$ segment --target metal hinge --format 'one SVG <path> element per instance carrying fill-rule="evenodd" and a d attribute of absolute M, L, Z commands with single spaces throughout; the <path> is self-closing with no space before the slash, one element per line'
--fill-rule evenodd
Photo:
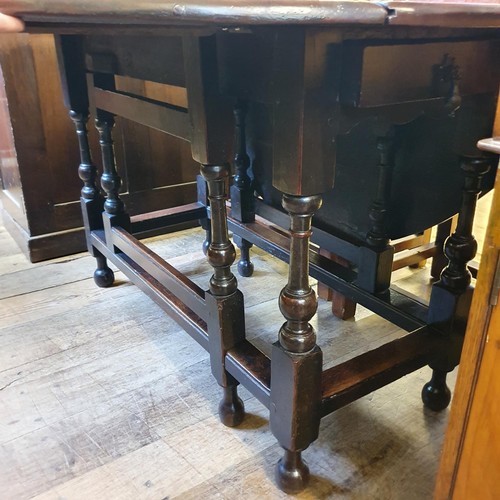
<path fill-rule="evenodd" d="M 498 304 L 498 300 L 500 292 L 500 253 L 497 253 L 497 261 L 496 268 L 491 291 L 489 303 L 490 305 L 495 306 Z"/>

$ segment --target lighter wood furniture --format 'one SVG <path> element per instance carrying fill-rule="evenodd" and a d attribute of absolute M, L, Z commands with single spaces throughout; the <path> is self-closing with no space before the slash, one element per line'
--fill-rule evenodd
<path fill-rule="evenodd" d="M 457 160 L 458 155 L 470 153 L 470 138 L 491 129 L 499 80 L 493 64 L 497 59 L 500 5 L 444 6 L 438 3 L 292 2 L 276 10 L 257 0 L 228 8 L 226 2 L 175 5 L 153 2 L 145 8 L 125 0 L 111 5 L 94 1 L 60 6 L 58 2 L 24 1 L 0 3 L 0 10 L 23 16 L 29 29 L 59 31 L 58 45 L 66 103 L 78 134 L 81 157 L 79 172 L 83 185 L 81 200 L 89 250 L 96 260 L 95 282 L 102 287 L 110 286 L 115 279 L 106 261 L 112 261 L 209 351 L 212 373 L 224 392 L 218 414 L 228 427 L 240 424 L 245 412 L 236 388 L 241 383 L 269 408 L 271 429 L 285 452 L 276 469 L 277 484 L 287 492 L 299 492 L 307 483 L 310 474 L 301 453 L 318 437 L 320 418 L 428 363 L 433 369 L 432 379 L 424 386 L 423 401 L 432 410 L 443 410 L 451 399 L 445 376 L 457 364 L 472 291 L 466 265 L 476 252 L 471 229 L 475 205 L 493 161 L 477 154 Z M 446 180 L 455 179 L 438 191 L 453 194 L 453 205 L 461 205 L 457 229 L 444 246 L 449 263 L 434 288 L 429 306 L 390 287 L 390 263 L 393 255 L 385 228 L 387 192 L 395 158 L 396 127 L 436 113 L 450 123 L 439 149 L 446 155 Z M 121 179 L 116 165 L 112 134 L 116 114 L 190 142 L 193 157 L 201 164 L 198 203 L 142 216 L 132 222 L 120 195 Z M 309 252 L 312 216 L 322 207 L 322 194 L 333 184 L 337 140 L 348 158 L 360 150 L 347 148 L 345 136 L 358 139 L 356 127 L 363 122 L 361 146 L 373 120 L 374 142 L 375 195 L 368 203 L 369 228 L 360 245 L 323 231 L 314 233 L 346 251 L 358 265 L 357 271 L 331 265 Z M 318 303 L 309 281 L 310 273 L 409 332 L 406 336 L 323 371 L 323 357 L 311 321 Z M 237 255 L 228 235 L 228 224 L 243 245 L 255 244 L 289 262 L 289 279 L 279 296 L 280 309 L 285 319 L 269 358 L 246 339 L 243 295 L 230 268 Z M 261 125 L 255 131 L 271 141 L 273 151 L 271 169 L 273 186 L 280 192 L 291 230 L 286 234 L 276 233 L 250 216 L 243 133 L 234 141 L 233 114 L 245 107 L 244 101 L 271 107 L 272 131 Z M 207 256 L 213 271 L 207 292 L 132 236 L 136 227 L 160 228 L 195 219 L 211 220 Z M 432 86 L 400 85 L 387 73 L 369 70 L 368 53 L 397 53 L 406 62 L 409 53 L 424 59 Z M 117 89 L 116 75 L 146 79 L 187 89 L 187 109 Z M 105 197 L 97 189 L 97 172 L 90 153 L 87 131 L 89 106 L 95 107 L 103 167 L 101 182 Z M 404 144 L 432 145 L 424 123 L 404 131 Z M 228 164 L 234 151 L 237 155 L 230 219 L 226 213 L 226 186 L 231 173 Z M 348 179 L 360 182 L 374 173 L 370 170 L 357 178 L 349 171 Z M 450 52 L 457 49 L 463 74 Z M 441 211 L 430 207 L 427 213 L 431 218 Z M 362 185 L 354 182 L 353 197 Z"/>
<path fill-rule="evenodd" d="M 500 469 L 500 428 L 498 424 L 498 415 L 500 411 L 500 308 L 499 304 L 500 284 L 500 176 L 497 175 L 497 185 L 491 209 L 486 239 L 479 270 L 478 281 L 472 305 L 457 383 L 436 486 L 435 496 L 436 500 L 496 499 L 499 493 L 497 476 Z M 478 146 L 482 149 L 495 153 L 500 153 L 500 138 L 481 141 Z"/>

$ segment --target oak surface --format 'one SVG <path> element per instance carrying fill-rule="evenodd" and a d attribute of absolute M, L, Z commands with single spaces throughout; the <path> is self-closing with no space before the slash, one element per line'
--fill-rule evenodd
<path fill-rule="evenodd" d="M 471 308 L 468 327 L 462 355 L 462 362 L 458 377 L 456 394 L 451 409 L 450 423 L 446 435 L 435 493 L 435 500 L 479 498 L 494 499 L 498 494 L 497 474 L 500 467 L 500 430 L 498 423 L 500 380 L 498 376 L 500 340 L 500 306 L 491 303 L 495 296 L 498 303 L 498 290 L 492 291 L 500 252 L 500 198 L 499 194 L 500 178 L 497 174 L 496 190 L 493 198 L 488 226 L 478 278 L 478 282 Z M 492 152 L 500 152 L 500 142 L 490 139 L 481 141 L 483 148 Z"/>
<path fill-rule="evenodd" d="M 275 24 L 344 24 L 379 25 L 390 24 L 408 26 L 442 26 L 459 27 L 498 26 L 500 22 L 500 6 L 493 0 L 444 1 L 440 0 L 408 0 L 379 2 L 375 0 L 270 0 L 243 0 L 236 3 L 231 0 L 207 0 L 180 3 L 161 0 L 151 0 L 147 2 L 136 2 L 132 0 L 112 1 L 88 0 L 77 2 L 70 2 L 59 0 L 1 0 L 0 11 L 21 17 L 28 23 L 47 22 L 59 24 L 72 23 L 79 24 L 103 24 L 194 25 L 218 25 L 247 24 L 256 25 Z"/>
<path fill-rule="evenodd" d="M 211 376 L 208 355 L 136 287 L 130 285 L 121 273 L 117 273 L 118 285 L 106 290 L 96 288 L 91 278 L 94 260 L 84 254 L 34 265 L 27 262 L 3 228 L 0 235 L 0 489 L 2 499 L 81 499 L 246 498 L 286 498 L 274 485 L 271 468 L 282 452 L 269 430 L 267 410 L 245 391 L 241 391 L 249 415 L 240 428 L 228 429 L 221 425 L 216 414 L 221 392 Z M 315 472 L 310 488 L 297 498 L 426 499 L 431 496 L 448 413 L 434 414 L 422 408 L 420 390 L 430 373 L 424 368 L 324 418 L 319 439 L 303 455 Z M 397 328 L 359 306 L 356 319 L 343 322 L 332 318 L 329 304 L 321 300 L 317 316 L 312 320 L 329 366 L 401 335 Z M 268 351 L 282 322 L 276 299 L 286 279 L 286 265 L 256 250 L 254 277 L 238 280 L 246 298 L 248 335 L 258 347 Z M 199 250 L 204 234 L 199 229 L 147 240 L 149 246 L 205 288 L 212 270 Z M 429 291 L 427 272 L 405 269 L 398 271 L 398 284 L 423 297 Z"/>

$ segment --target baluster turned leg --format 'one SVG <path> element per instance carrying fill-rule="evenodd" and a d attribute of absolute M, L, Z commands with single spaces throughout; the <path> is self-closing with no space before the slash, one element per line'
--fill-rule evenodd
<path fill-rule="evenodd" d="M 432 259 L 431 271 L 430 273 L 432 278 L 438 280 L 442 272 L 448 263 L 448 261 L 444 253 L 444 244 L 446 239 L 455 231 L 458 217 L 453 215 L 453 217 L 439 224 L 437 228 L 435 243 L 437 248 L 437 252 Z"/>
<path fill-rule="evenodd" d="M 55 36 L 55 42 L 58 55 L 61 81 L 65 104 L 69 110 L 69 115 L 75 126 L 78 140 L 80 156 L 80 164 L 78 170 L 79 176 L 83 183 L 80 199 L 88 251 L 97 261 L 97 268 L 94 274 L 94 280 L 99 287 L 111 286 L 114 281 L 114 274 L 108 266 L 105 257 L 91 244 L 91 232 L 103 228 L 102 212 L 104 200 L 96 185 L 97 170 L 92 161 L 89 145 L 87 130 L 87 124 L 89 116 L 89 104 L 85 65 L 83 58 L 83 41 L 82 37 L 71 35 Z"/>
<path fill-rule="evenodd" d="M 221 166 L 211 165 L 202 165 L 201 172 L 208 186 L 208 194 L 211 210 L 211 240 L 207 252 L 207 259 L 215 271 L 210 280 L 210 288 L 205 298 L 209 312 L 208 327 L 212 373 L 225 392 L 219 407 L 219 415 L 222 423 L 231 427 L 239 425 L 244 417 L 244 406 L 237 393 L 238 382 L 224 370 L 224 359 L 227 351 L 244 339 L 245 326 L 244 321 L 243 296 L 237 288 L 237 281 L 230 268 L 235 259 L 235 250 L 228 236 L 226 205 L 226 183 L 229 176 L 229 168 L 226 164 Z"/>
<path fill-rule="evenodd" d="M 78 171 L 80 179 L 83 181 L 84 185 L 81 191 L 81 202 L 87 241 L 90 239 L 90 231 L 96 229 L 102 229 L 102 220 L 103 200 L 97 188 L 96 183 L 97 170 L 91 159 L 87 130 L 88 112 L 83 113 L 70 110 L 70 116 L 75 125 L 79 144 L 80 156 L 80 163 Z M 96 259 L 97 263 L 97 267 L 94 273 L 94 281 L 100 287 L 108 287 L 112 285 L 114 281 L 114 274 L 107 264 L 106 258 L 90 244 L 88 244 L 89 251 Z"/>
<path fill-rule="evenodd" d="M 372 293 L 378 293 L 386 291 L 390 285 L 394 252 L 387 235 L 387 215 L 394 164 L 394 143 L 392 135 L 392 128 L 386 134 L 377 138 L 378 162 L 378 184 L 375 198 L 371 205 L 369 214 L 370 226 L 366 239 L 368 246 L 360 248 L 360 258 L 357 285 Z"/>
<path fill-rule="evenodd" d="M 247 153 L 246 140 L 246 128 L 245 124 L 247 112 L 247 102 L 239 100 L 234 107 L 234 111 L 236 135 L 236 139 L 235 143 L 236 153 L 234 162 L 235 170 L 234 184 L 231 188 L 231 213 L 234 218 L 242 222 L 253 222 L 255 218 L 253 201 L 252 182 L 248 174 L 248 169 L 250 165 L 250 159 Z M 253 274 L 254 266 L 250 259 L 250 250 L 253 244 L 237 235 L 233 235 L 233 239 L 240 249 L 240 259 L 238 263 L 238 271 L 241 276 L 245 277 L 249 277 Z"/>
<path fill-rule="evenodd" d="M 426 407 L 435 411 L 440 411 L 447 407 L 451 399 L 451 393 L 446 384 L 446 374 L 454 369 L 459 361 L 463 335 L 466 325 L 472 293 L 471 284 L 471 275 L 467 267 L 467 263 L 474 258 L 477 251 L 477 242 L 472 234 L 472 230 L 476 205 L 481 188 L 482 177 L 490 170 L 490 160 L 482 158 L 462 158 L 461 167 L 465 174 L 465 180 L 462 198 L 462 203 L 455 232 L 446 241 L 444 247 L 444 253 L 448 260 L 448 264 L 441 274 L 439 281 L 433 285 L 429 308 L 429 315 L 428 322 L 437 326 L 448 335 L 449 342 L 444 341 L 441 349 L 432 356 L 429 365 L 433 370 L 432 378 L 424 387 L 422 391 L 422 399 Z"/>
<path fill-rule="evenodd" d="M 123 202 L 119 196 L 119 192 L 121 185 L 121 179 L 118 174 L 116 168 L 113 142 L 112 137 L 112 131 L 115 122 L 113 116 L 108 113 L 97 110 L 97 118 L 95 123 L 99 134 L 99 141 L 101 149 L 103 168 L 103 172 L 101 178 L 101 185 L 106 194 L 106 199 L 104 203 L 104 211 L 103 215 L 104 227 L 106 234 L 106 242 L 109 248 L 113 249 L 111 230 L 112 226 L 119 226 L 125 229 L 129 229 L 130 223 L 130 217 L 126 214 Z"/>
<path fill-rule="evenodd" d="M 316 333 L 309 321 L 317 311 L 317 299 L 314 291 L 309 284 L 309 243 L 311 232 L 311 220 L 313 215 L 321 206 L 321 196 L 295 196 L 283 195 L 283 207 L 289 212 L 291 219 L 291 241 L 288 283 L 281 292 L 279 300 L 280 309 L 286 320 L 279 332 L 279 340 L 273 347 L 271 362 L 271 408 L 270 421 L 272 431 L 285 451 L 284 456 L 277 465 L 276 478 L 279 488 L 290 493 L 298 492 L 305 487 L 309 479 L 309 469 L 302 459 L 301 454 L 318 436 L 320 417 L 321 393 L 322 352 L 316 343 Z"/>

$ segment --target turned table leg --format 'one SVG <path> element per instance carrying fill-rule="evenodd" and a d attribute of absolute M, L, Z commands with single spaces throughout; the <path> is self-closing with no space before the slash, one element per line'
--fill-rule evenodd
<path fill-rule="evenodd" d="M 224 370 L 224 361 L 226 352 L 244 339 L 245 326 L 244 319 L 243 296 L 237 288 L 237 281 L 230 268 L 235 259 L 235 249 L 228 237 L 226 205 L 226 182 L 229 176 L 229 167 L 225 165 L 202 165 L 201 172 L 207 184 L 211 211 L 211 240 L 207 250 L 207 259 L 215 271 L 210 280 L 210 286 L 205 298 L 209 312 L 208 327 L 212 373 L 224 391 L 223 398 L 219 406 L 219 415 L 222 423 L 231 427 L 239 425 L 244 417 L 244 408 L 242 400 L 238 397 L 237 390 L 238 381 Z"/>
<path fill-rule="evenodd" d="M 311 232 L 311 220 L 313 215 L 321 206 L 321 196 L 295 196 L 283 195 L 283 207 L 289 212 L 291 219 L 291 238 L 290 259 L 288 283 L 281 292 L 279 300 L 280 309 L 286 320 L 279 332 L 279 341 L 273 345 L 271 360 L 271 412 L 270 416 L 271 430 L 285 450 L 284 456 L 277 465 L 276 478 L 279 488 L 290 493 L 298 492 L 306 486 L 309 479 L 309 469 L 302 459 L 301 454 L 318 436 L 320 417 L 322 358 L 322 352 L 316 344 L 316 333 L 309 321 L 317 311 L 317 299 L 314 290 L 310 287 L 308 275 L 309 261 L 309 243 Z"/>
<path fill-rule="evenodd" d="M 186 35 L 183 39 L 183 47 L 185 70 L 185 79 L 189 105 L 188 109 L 190 120 L 193 125 L 191 148 L 193 157 L 201 166 L 201 177 L 198 182 L 198 195 L 200 201 L 210 208 L 204 221 L 207 234 L 204 246 L 208 261 L 214 270 L 205 298 L 211 370 L 214 377 L 223 390 L 223 397 L 219 407 L 219 415 L 223 424 L 230 426 L 237 426 L 244 419 L 244 406 L 237 393 L 238 381 L 225 370 L 226 353 L 244 340 L 245 332 L 243 294 L 237 289 L 237 281 L 230 269 L 236 255 L 234 247 L 229 239 L 226 207 L 227 189 L 230 173 L 228 162 L 232 148 L 233 120 L 230 102 L 220 94 L 217 40 L 215 35 L 204 36 Z"/>
<path fill-rule="evenodd" d="M 394 164 L 394 144 L 392 127 L 386 132 L 377 138 L 378 162 L 377 166 L 378 172 L 378 179 L 375 197 L 370 207 L 369 217 L 370 221 L 370 228 L 366 236 L 367 245 L 360 248 L 357 285 L 372 293 L 379 293 L 384 292 L 390 287 L 394 251 L 387 234 L 387 219 Z"/>
<path fill-rule="evenodd" d="M 88 138 L 87 124 L 89 117 L 89 104 L 85 65 L 83 59 L 83 42 L 80 36 L 55 36 L 56 47 L 58 52 L 62 87 L 66 106 L 69 110 L 69 115 L 75 126 L 78 141 L 80 157 L 80 164 L 78 170 L 79 176 L 83 183 L 80 200 L 88 250 L 90 254 L 96 258 L 97 266 L 94 276 L 95 283 L 101 287 L 108 287 L 114 283 L 114 274 L 107 264 L 106 258 L 92 245 L 90 235 L 93 230 L 103 229 L 103 221 L 102 216 L 104 200 L 96 185 L 97 170 L 92 160 Z"/>
<path fill-rule="evenodd" d="M 111 239 L 109 231 L 112 226 L 119 226 L 129 230 L 130 223 L 130 219 L 125 210 L 124 204 L 119 195 L 119 191 L 121 186 L 121 179 L 117 172 L 115 160 L 114 149 L 112 137 L 112 130 L 115 124 L 114 117 L 108 113 L 97 110 L 97 116 L 95 124 L 99 134 L 99 141 L 102 155 L 103 171 L 101 178 L 101 185 L 106 194 L 103 217 L 107 244 L 112 247 Z"/>
<path fill-rule="evenodd" d="M 247 153 L 246 140 L 246 125 L 247 105 L 246 101 L 238 100 L 234 108 L 235 127 L 236 135 L 235 145 L 236 153 L 234 161 L 235 169 L 234 183 L 231 187 L 231 214 L 237 220 L 243 222 L 251 222 L 255 221 L 253 194 L 252 189 L 252 182 L 248 174 L 248 169 L 250 165 L 250 159 Z M 253 274 L 254 266 L 250 259 L 250 250 L 253 244 L 237 235 L 233 235 L 233 239 L 240 250 L 240 259 L 238 263 L 238 271 L 241 276 L 245 277 L 249 277 Z"/>
<path fill-rule="evenodd" d="M 446 384 L 446 375 L 459 363 L 462 340 L 466 325 L 472 293 L 471 284 L 471 275 L 467 267 L 467 263 L 474 258 L 477 251 L 477 243 L 472 233 L 472 229 L 476 205 L 481 188 L 482 177 L 490 170 L 490 160 L 482 158 L 463 158 L 461 164 L 465 177 L 461 206 L 456 230 L 446 241 L 444 245 L 444 253 L 449 263 L 442 272 L 439 281 L 433 285 L 429 308 L 429 315 L 428 322 L 439 327 L 448 335 L 450 342 L 444 342 L 442 348 L 432 356 L 429 365 L 433 370 L 432 378 L 424 387 L 422 391 L 422 399 L 426 407 L 435 411 L 440 411 L 447 407 L 451 399 L 451 393 Z"/>
<path fill-rule="evenodd" d="M 82 211 L 88 240 L 89 242 L 90 230 L 102 229 L 102 214 L 104 201 L 97 188 L 96 183 L 97 170 L 92 161 L 89 147 L 87 127 L 86 125 L 89 117 L 88 111 L 81 113 L 71 109 L 70 116 L 75 125 L 79 144 L 80 156 L 80 163 L 78 171 L 80 179 L 83 181 L 84 185 L 81 191 L 81 199 Z M 96 284 L 100 287 L 108 287 L 112 285 L 114 281 L 114 274 L 107 264 L 106 258 L 97 250 L 88 244 L 90 253 L 96 258 L 97 266 L 93 276 Z"/>

